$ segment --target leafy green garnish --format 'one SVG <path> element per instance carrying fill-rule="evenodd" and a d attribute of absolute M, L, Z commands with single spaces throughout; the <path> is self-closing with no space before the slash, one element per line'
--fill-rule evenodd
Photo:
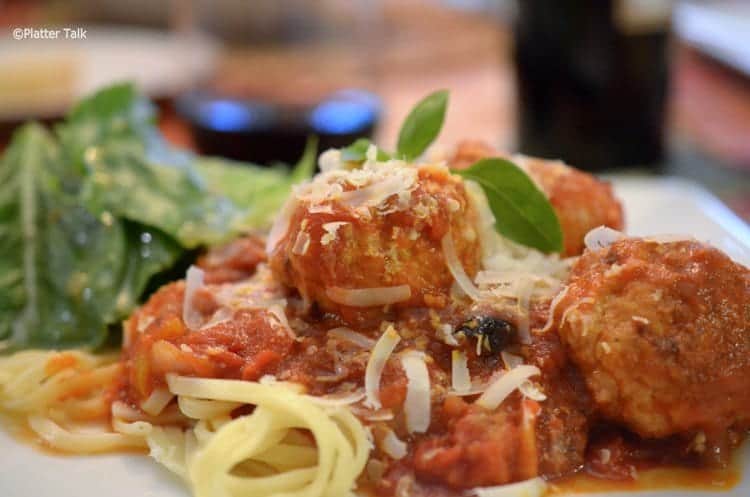
<path fill-rule="evenodd" d="M 544 252 L 562 252 L 562 230 L 558 219 L 546 196 L 536 186 L 523 170 L 511 162 L 500 158 L 488 158 L 477 162 L 467 169 L 452 171 L 465 178 L 477 182 L 483 189 L 495 218 L 497 231 L 511 240 Z"/>
<path fill-rule="evenodd" d="M 314 169 L 317 144 L 315 139 L 310 139 L 302 159 L 291 175 L 283 168 L 268 168 L 216 158 L 201 158 L 189 153 L 172 149 L 159 136 L 145 113 L 148 106 L 139 95 L 133 92 L 129 100 L 119 90 L 111 96 L 131 110 L 123 109 L 116 113 L 117 119 L 128 116 L 142 115 L 140 119 L 124 119 L 126 123 L 139 122 L 140 127 L 111 139 L 96 147 L 89 147 L 84 158 L 87 174 L 82 191 L 82 201 L 87 208 L 96 214 L 107 212 L 156 228 L 174 237 L 183 247 L 190 248 L 221 243 L 243 232 L 269 223 L 284 200 L 292 183 L 311 176 Z"/>
<path fill-rule="evenodd" d="M 291 183 L 299 183 L 312 177 L 315 172 L 316 166 L 318 143 L 317 137 L 313 135 L 309 137 L 302 155 L 292 171 L 290 177 Z"/>
<path fill-rule="evenodd" d="M 408 161 L 419 157 L 435 139 L 441 130 L 445 116 L 449 95 L 448 90 L 440 90 L 429 95 L 419 102 L 411 111 L 404 122 L 399 133 L 396 155 Z"/>
<path fill-rule="evenodd" d="M 237 209 L 226 197 L 211 195 L 204 183 L 190 170 L 147 160 L 142 147 L 126 142 L 114 142 L 99 147 L 87 157 L 86 164 L 90 171 L 85 180 L 81 199 L 86 208 L 96 214 L 108 213 L 152 226 L 172 235 L 186 248 L 191 248 L 204 244 L 220 243 L 226 239 L 227 229 L 238 214 Z"/>
<path fill-rule="evenodd" d="M 30 123 L 18 131 L 0 163 L 0 228 L 3 234 L 0 250 L 0 334 L 9 348 L 46 347 L 97 346 L 105 340 L 107 325 L 121 319 L 133 308 L 150 277 L 172 264 L 180 252 L 179 246 L 161 233 L 115 218 L 98 219 L 81 206 L 71 185 L 75 171 L 65 167 L 61 147 L 48 132 L 38 125 Z"/>
<path fill-rule="evenodd" d="M 295 178 L 308 176 L 311 161 L 307 158 L 292 176 L 279 169 L 268 169 L 214 158 L 198 161 L 189 156 L 183 161 L 168 163 L 149 159 L 142 148 L 125 142 L 113 142 L 97 149 L 85 162 L 90 172 L 84 184 L 82 200 L 88 209 L 95 213 L 110 212 L 128 219 L 158 228 L 174 237 L 186 248 L 222 243 L 243 232 L 268 223 L 277 212 Z"/>
<path fill-rule="evenodd" d="M 341 160 L 345 162 L 351 162 L 360 163 L 366 161 L 366 154 L 369 147 L 372 144 L 370 140 L 366 138 L 360 138 L 350 145 L 342 149 L 341 150 Z M 383 149 L 379 148 L 377 150 L 377 161 L 386 161 L 390 159 L 391 155 Z"/>
<path fill-rule="evenodd" d="M 218 243 L 247 230 L 266 226 L 286 197 L 292 183 L 310 175 L 315 163 L 315 142 L 309 144 L 304 158 L 291 176 L 285 168 L 268 169 L 242 163 L 198 156 L 171 148 L 158 133 L 153 106 L 129 85 L 116 85 L 102 90 L 79 103 L 52 134 L 37 124 L 26 125 L 15 134 L 0 163 L 0 329 L 1 348 L 99 346 L 105 340 L 108 329 L 130 313 L 152 281 L 198 247 Z"/>
<path fill-rule="evenodd" d="M 131 84 L 123 83 L 104 88 L 78 103 L 69 113 L 65 121 L 56 126 L 55 132 L 62 146 L 62 151 L 67 168 L 76 168 L 80 174 L 84 173 L 84 153 L 92 147 L 114 140 L 128 140 L 143 143 L 157 136 L 155 110 L 150 102 L 142 97 Z"/>
<path fill-rule="evenodd" d="M 489 205 L 496 219 L 496 231 L 514 241 L 547 252 L 562 252 L 562 232 L 558 218 L 547 198 L 535 185 L 525 172 L 509 161 L 498 158 L 480 160 L 468 169 L 453 172 L 480 184 L 488 199 Z M 436 138 L 442 127 L 450 94 L 445 89 L 432 93 L 423 99 L 411 110 L 401 128 L 399 134 L 396 157 L 409 161 L 419 157 Z M 367 138 L 361 138 L 341 150 L 342 161 L 360 163 L 364 161 L 367 150 L 371 143 Z M 391 155 L 378 148 L 378 160 L 387 160 Z"/>

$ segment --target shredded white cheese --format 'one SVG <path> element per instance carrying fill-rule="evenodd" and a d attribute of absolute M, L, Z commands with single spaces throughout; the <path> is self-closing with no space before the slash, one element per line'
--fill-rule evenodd
<path fill-rule="evenodd" d="M 393 327 L 390 325 L 376 343 L 369 357 L 365 372 L 365 390 L 366 396 L 365 405 L 374 409 L 380 409 L 382 405 L 379 398 L 380 382 L 383 370 L 387 361 L 401 338 Z"/>
<path fill-rule="evenodd" d="M 479 290 L 467 275 L 457 255 L 452 236 L 450 231 L 441 239 L 441 244 L 444 257 L 447 266 L 454 279 L 464 293 L 473 300 L 479 300 L 480 296 Z"/>
<path fill-rule="evenodd" d="M 266 242 L 266 252 L 269 257 L 277 245 L 286 235 L 289 230 L 292 215 L 298 204 L 294 195 L 291 195 L 282 207 L 280 213 L 276 218 L 269 232 Z"/>
<path fill-rule="evenodd" d="M 343 226 L 349 224 L 348 222 L 330 222 L 322 225 L 322 227 L 326 232 L 321 238 L 321 245 L 328 245 L 336 239 L 338 230 Z"/>
<path fill-rule="evenodd" d="M 510 370 L 514 368 L 523 364 L 524 360 L 521 356 L 507 352 L 504 349 L 501 353 L 501 358 L 503 362 L 506 369 Z"/>
<path fill-rule="evenodd" d="M 390 457 L 397 460 L 403 458 L 407 453 L 407 444 L 397 437 L 397 436 L 391 429 L 387 429 L 386 433 L 381 442 L 381 449 Z"/>
<path fill-rule="evenodd" d="M 556 311 L 556 310 L 561 301 L 566 297 L 570 287 L 566 285 L 552 300 L 550 304 L 548 317 L 546 323 L 540 331 L 543 333 L 548 331 L 553 327 Z"/>
<path fill-rule="evenodd" d="M 624 234 L 618 231 L 605 226 L 600 226 L 589 231 L 584 238 L 584 243 L 586 248 L 593 251 L 608 247 L 613 243 L 617 241 L 626 238 Z"/>
<path fill-rule="evenodd" d="M 533 280 L 525 279 L 520 279 L 517 284 L 517 294 L 518 324 L 517 328 L 519 341 L 523 344 L 530 344 L 532 341 L 530 331 L 530 302 L 532 293 L 534 289 L 534 284 Z"/>
<path fill-rule="evenodd" d="M 391 176 L 361 188 L 349 191 L 343 192 L 340 198 L 341 202 L 351 208 L 364 207 L 377 207 L 383 203 L 392 196 L 397 195 L 403 190 L 404 186 L 403 181 L 405 180 L 400 176 Z"/>
<path fill-rule="evenodd" d="M 391 210 L 407 209 L 411 190 L 417 187 L 418 169 L 399 160 L 377 161 L 376 156 L 369 157 L 358 169 L 347 169 L 341 160 L 340 151 L 329 151 L 322 153 L 319 162 L 322 172 L 315 176 L 312 181 L 294 189 L 294 197 L 309 204 L 308 209 L 312 210 L 316 206 L 330 202 L 340 202 L 342 206 L 353 210 L 356 215 L 368 216 L 370 208 L 383 208 L 392 197 L 397 196 L 397 201 L 389 205 Z"/>
<path fill-rule="evenodd" d="M 520 365 L 502 374 L 495 380 L 490 385 L 477 400 L 476 403 L 481 406 L 491 410 L 496 409 L 512 392 L 520 387 L 526 379 L 532 376 L 539 375 L 541 371 L 536 366 L 526 365 Z"/>
<path fill-rule="evenodd" d="M 202 315 L 193 305 L 193 300 L 197 291 L 204 286 L 204 272 L 196 266 L 191 265 L 188 269 L 186 275 L 186 282 L 183 306 L 183 321 L 188 329 L 192 330 L 196 330 L 200 328 L 202 324 Z"/>
<path fill-rule="evenodd" d="M 528 480 L 504 485 L 489 487 L 477 487 L 472 489 L 471 492 L 478 497 L 543 497 L 547 491 L 548 486 L 545 480 L 540 477 L 536 477 Z"/>
<path fill-rule="evenodd" d="M 394 304 L 411 298 L 411 289 L 409 285 L 400 285 L 391 287 L 380 287 L 357 289 L 349 289 L 338 287 L 330 287 L 326 288 L 326 294 L 333 302 L 354 307 L 370 307 Z"/>
<path fill-rule="evenodd" d="M 460 346 L 453 334 L 453 327 L 449 324 L 440 324 L 436 329 L 437 336 L 441 341 L 447 345 L 455 347 Z"/>
<path fill-rule="evenodd" d="M 429 427 L 431 411 L 430 386 L 430 379 L 423 352 L 409 351 L 401 355 L 401 362 L 407 378 L 407 390 L 404 408 L 407 430 L 411 433 L 425 433 Z"/>
<path fill-rule="evenodd" d="M 467 355 L 462 351 L 457 349 L 452 351 L 451 362 L 451 371 L 452 387 L 454 392 L 459 395 L 463 395 L 470 391 L 472 386 L 471 381 L 470 374 L 467 363 Z"/>
<path fill-rule="evenodd" d="M 546 395 L 536 384 L 529 380 L 526 380 L 519 386 L 519 390 L 523 396 L 532 400 L 539 402 L 546 401 Z"/>
<path fill-rule="evenodd" d="M 347 341 L 365 349 L 372 349 L 376 343 L 374 339 L 369 338 L 346 327 L 337 327 L 327 331 L 327 336 Z"/>
<path fill-rule="evenodd" d="M 305 255 L 308 251 L 311 240 L 309 234 L 305 231 L 299 231 L 294 244 L 292 248 L 292 253 L 295 255 Z"/>
<path fill-rule="evenodd" d="M 341 168 L 343 162 L 341 159 L 341 151 L 337 149 L 329 149 L 320 154 L 318 159 L 318 163 L 319 167 L 322 172 L 326 172 Z"/>

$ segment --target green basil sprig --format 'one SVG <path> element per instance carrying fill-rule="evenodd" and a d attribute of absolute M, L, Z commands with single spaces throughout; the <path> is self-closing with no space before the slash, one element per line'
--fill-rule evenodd
<path fill-rule="evenodd" d="M 524 171 L 508 160 L 497 158 L 488 158 L 478 162 L 467 169 L 452 172 L 480 184 L 488 199 L 489 206 L 496 219 L 496 231 L 515 242 L 546 252 L 561 252 L 563 248 L 561 227 L 557 215 L 546 197 Z M 425 97 L 411 110 L 400 130 L 395 157 L 409 161 L 418 158 L 437 137 L 444 123 L 449 94 L 446 90 L 440 90 Z M 354 163 L 363 163 L 371 140 L 361 138 L 342 150 L 342 160 Z M 378 148 L 378 160 L 388 160 L 392 155 Z"/>
<path fill-rule="evenodd" d="M 410 112 L 400 128 L 396 153 L 391 154 L 378 146 L 377 160 L 385 161 L 394 157 L 408 161 L 412 160 L 420 156 L 435 139 L 443 126 L 449 95 L 448 91 L 440 90 L 429 95 L 420 101 Z M 367 150 L 372 143 L 368 138 L 361 138 L 341 150 L 341 159 L 346 162 L 361 163 L 365 161 Z"/>
<path fill-rule="evenodd" d="M 372 144 L 370 140 L 366 138 L 359 138 L 350 145 L 342 149 L 341 150 L 341 160 L 348 162 L 361 163 L 365 161 L 366 157 L 366 153 L 370 145 Z M 391 155 L 383 149 L 379 148 L 377 150 L 377 161 L 385 161 L 390 159 Z"/>
<path fill-rule="evenodd" d="M 556 214 L 544 193 L 540 191 L 524 171 L 510 161 L 498 158 L 490 158 L 479 161 L 467 169 L 453 172 L 467 179 L 475 181 L 480 184 L 488 199 L 489 206 L 496 219 L 496 229 L 499 233 L 516 242 L 546 252 L 562 252 L 562 231 Z M 400 130 L 396 156 L 409 161 L 419 157 L 437 137 L 443 125 L 449 98 L 448 91 L 442 90 L 433 93 L 421 100 L 410 112 Z"/>
<path fill-rule="evenodd" d="M 488 158 L 479 161 L 466 169 L 452 171 L 464 178 L 477 182 L 485 193 L 491 210 L 496 220 L 495 228 L 499 233 L 516 242 L 546 252 L 561 252 L 563 247 L 562 230 L 556 214 L 546 196 L 537 187 L 524 171 L 510 161 L 499 158 Z"/>
<path fill-rule="evenodd" d="M 396 153 L 397 157 L 408 161 L 419 157 L 435 139 L 442 128 L 450 93 L 446 90 L 440 90 L 429 95 L 419 102 L 408 115 L 401 128 L 399 134 Z"/>

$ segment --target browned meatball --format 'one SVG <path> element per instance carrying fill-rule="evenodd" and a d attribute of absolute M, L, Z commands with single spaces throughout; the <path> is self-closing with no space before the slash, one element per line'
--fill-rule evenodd
<path fill-rule="evenodd" d="M 272 232 L 268 249 L 271 268 L 281 281 L 324 310 L 341 315 L 345 320 L 358 319 L 363 310 L 377 311 L 385 305 L 442 307 L 446 304 L 453 278 L 446 264 L 441 242 L 450 232 L 457 257 L 466 273 L 472 276 L 478 271 L 480 254 L 475 212 L 469 201 L 461 179 L 442 166 L 393 164 L 374 164 L 363 170 L 336 170 L 324 172 L 294 194 L 287 208 L 288 222 L 283 217 Z"/>
<path fill-rule="evenodd" d="M 205 254 L 198 258 L 196 265 L 205 271 L 204 282 L 208 284 L 219 284 L 240 281 L 253 275 L 257 266 L 266 259 L 263 242 L 259 237 L 248 235 L 234 240 L 224 245 L 212 248 Z"/>
<path fill-rule="evenodd" d="M 750 420 L 750 272 L 716 249 L 695 241 L 679 241 L 667 243 L 632 238 L 618 241 L 606 248 L 585 252 L 572 268 L 567 291 L 554 312 L 560 335 L 572 359 L 581 370 L 598 411 L 607 418 L 625 425 L 643 437 L 663 437 L 675 434 L 689 435 L 703 431 L 707 436 L 718 435 L 732 425 L 743 425 Z"/>
<path fill-rule="evenodd" d="M 516 155 L 512 157 L 498 152 L 483 142 L 473 141 L 466 141 L 459 144 L 449 162 L 453 168 L 465 168 L 482 158 L 493 157 L 505 157 L 511 159 L 528 173 L 548 197 L 561 223 L 564 241 L 564 255 L 576 255 L 581 253 L 584 247 L 583 238 L 588 231 L 602 225 L 621 230 L 624 223 L 622 208 L 618 200 L 614 197 L 610 185 L 588 174 L 568 166 L 559 161 L 552 161 Z"/>

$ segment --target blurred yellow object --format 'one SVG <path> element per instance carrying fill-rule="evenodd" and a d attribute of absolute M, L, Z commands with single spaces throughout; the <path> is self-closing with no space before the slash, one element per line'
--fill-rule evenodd
<path fill-rule="evenodd" d="M 75 98 L 76 84 L 78 75 L 79 59 L 73 50 L 37 54 L 33 57 L 8 57 L 0 60 L 0 72 L 3 76 L 0 80 L 0 120 L 24 119 L 30 117 L 53 117 L 62 113 Z"/>

